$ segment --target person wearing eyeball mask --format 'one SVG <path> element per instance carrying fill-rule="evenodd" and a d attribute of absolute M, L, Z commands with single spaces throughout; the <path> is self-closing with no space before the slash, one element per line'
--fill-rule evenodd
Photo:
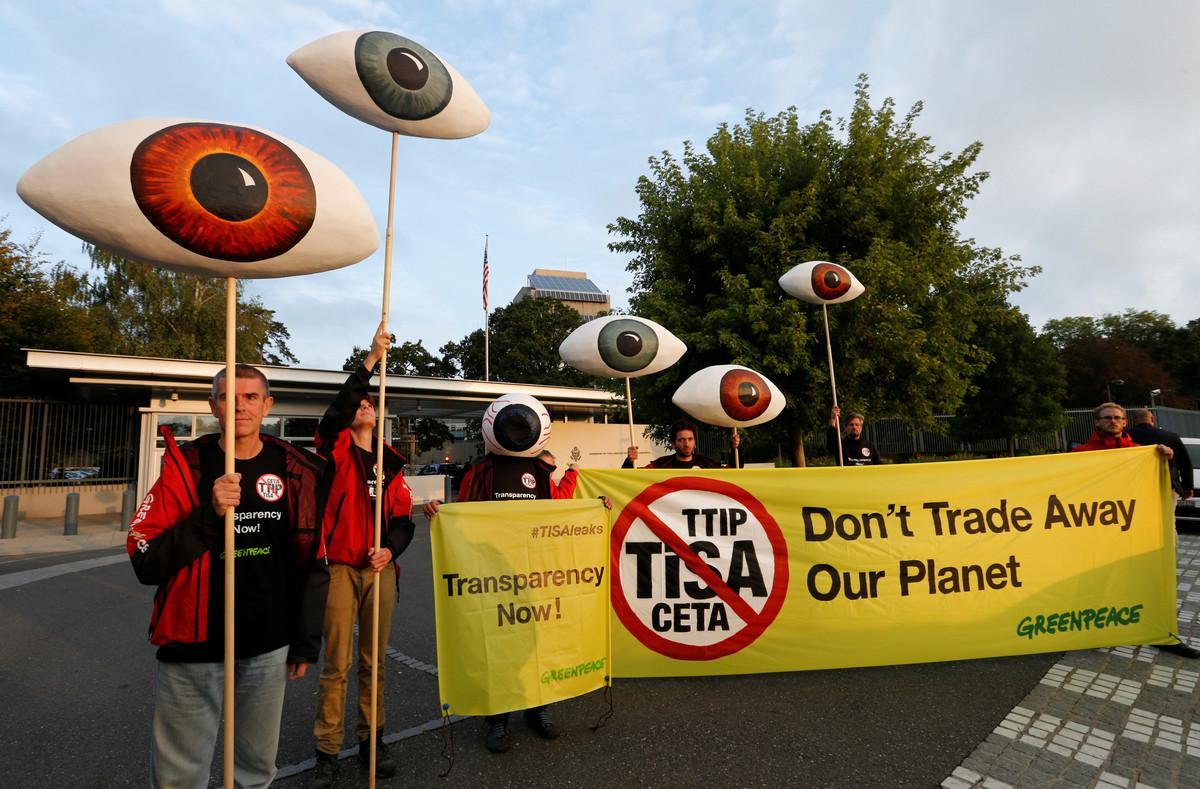
<path fill-rule="evenodd" d="M 469 467 L 461 483 L 459 501 L 497 501 L 542 500 L 557 498 L 551 475 L 554 467 L 540 456 L 550 436 L 550 417 L 544 406 L 532 396 L 520 394 L 508 394 L 498 398 L 489 405 L 482 420 L 482 431 L 488 453 Z M 486 716 L 487 728 L 485 745 L 492 753 L 504 753 L 511 747 L 508 731 L 509 712 Z M 546 705 L 524 710 L 526 722 L 541 737 L 548 740 L 558 738 L 558 732 Z M 432 519 L 442 502 L 434 500 L 425 504 L 425 516 Z"/>
<path fill-rule="evenodd" d="M 728 464 L 723 463 L 696 452 L 696 437 L 699 430 L 695 424 L 687 420 L 680 420 L 671 425 L 669 434 L 674 453 L 656 458 L 641 468 L 656 469 L 729 468 Z M 621 468 L 630 469 L 634 468 L 639 454 L 637 446 L 630 446 L 627 452 L 627 457 Z M 740 437 L 735 433 L 731 440 L 731 450 L 737 450 L 740 446 Z M 738 452 L 738 467 L 744 467 L 744 460 Z"/>

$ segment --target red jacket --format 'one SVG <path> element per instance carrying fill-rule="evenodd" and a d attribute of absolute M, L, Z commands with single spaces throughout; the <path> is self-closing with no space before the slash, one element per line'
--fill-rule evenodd
<path fill-rule="evenodd" d="M 332 562 L 363 568 L 369 566 L 368 549 L 374 545 L 374 502 L 369 491 L 365 465 L 353 442 L 350 429 L 359 405 L 368 394 L 370 374 L 361 365 L 349 377 L 322 418 L 315 439 L 316 449 L 327 462 L 325 478 L 327 504 L 321 526 L 321 543 L 318 556 Z M 405 458 L 385 443 L 384 452 L 385 478 L 381 544 L 391 550 L 395 561 L 411 541 L 415 528 L 411 518 L 411 491 L 401 474 Z"/>
<path fill-rule="evenodd" d="M 220 436 L 211 433 L 179 447 L 168 427 L 160 428 L 166 444 L 161 475 L 144 499 L 129 526 L 126 548 L 139 582 L 158 586 L 150 622 L 150 642 L 156 645 L 201 643 L 207 640 L 210 566 L 211 550 L 221 550 L 224 519 L 217 516 L 211 505 L 211 489 L 201 490 L 200 452 L 215 449 Z M 283 448 L 287 479 L 286 500 L 289 523 L 289 588 L 301 602 L 293 608 L 289 662 L 316 662 L 320 646 L 321 629 L 328 576 L 315 560 L 320 503 L 318 494 L 321 460 L 277 438 L 262 434 L 262 442 Z"/>
<path fill-rule="evenodd" d="M 1118 436 L 1112 436 L 1095 430 L 1089 440 L 1072 448 L 1072 451 L 1088 451 L 1132 447 L 1139 445 L 1123 432 Z"/>
<path fill-rule="evenodd" d="M 458 501 L 492 501 L 493 488 L 494 455 L 489 453 L 482 458 L 472 463 L 468 468 L 462 479 Z M 539 458 L 531 458 L 535 474 L 536 484 L 535 490 L 538 499 L 558 498 L 554 493 L 554 485 L 551 479 L 551 466 Z"/>
<path fill-rule="evenodd" d="M 578 473 L 576 469 L 568 468 L 563 474 L 559 482 L 555 483 L 551 480 L 552 495 L 554 499 L 572 499 L 578 480 Z"/>

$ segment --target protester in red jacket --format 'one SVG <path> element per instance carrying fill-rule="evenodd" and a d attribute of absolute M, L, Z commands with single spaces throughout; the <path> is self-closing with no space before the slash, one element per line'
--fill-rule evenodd
<path fill-rule="evenodd" d="M 1088 451 L 1132 447 L 1140 446 L 1125 433 L 1127 418 L 1125 409 L 1116 403 L 1106 402 L 1094 409 L 1095 428 L 1089 440 L 1072 448 L 1072 451 Z M 1200 658 L 1200 651 L 1181 641 L 1180 643 L 1164 645 L 1156 645 L 1159 649 L 1190 659 Z M 1170 447 L 1158 443 L 1156 447 L 1159 453 L 1169 460 L 1174 454 Z"/>
<path fill-rule="evenodd" d="M 551 481 L 552 489 L 552 498 L 557 499 L 572 499 L 578 480 L 578 473 L 576 465 L 572 462 L 557 483 Z M 543 450 L 538 457 L 549 466 L 552 473 L 556 467 L 556 460 L 553 454 L 548 450 Z"/>
<path fill-rule="evenodd" d="M 273 402 L 265 376 L 252 366 L 237 365 L 235 387 L 234 474 L 223 473 L 230 437 L 224 434 L 225 369 L 214 378 L 210 409 L 221 424 L 222 436 L 206 435 L 179 448 L 168 430 L 162 431 L 166 447 L 162 472 L 130 524 L 126 546 L 139 581 L 158 585 L 150 627 L 150 641 L 159 646 L 150 781 L 155 786 L 207 786 L 223 701 L 225 558 L 224 513 L 234 507 L 235 539 L 234 668 L 238 677 L 234 715 L 238 725 L 233 778 L 239 786 L 266 786 L 273 780 L 285 681 L 300 678 L 318 657 L 325 585 L 324 563 L 315 561 L 320 510 L 319 481 L 323 463 L 316 456 L 258 431 Z"/>
<path fill-rule="evenodd" d="M 354 631 L 356 621 L 359 635 L 358 662 L 358 762 L 370 766 L 371 659 L 374 584 L 381 584 L 379 600 L 378 656 L 385 656 L 396 598 L 397 569 L 394 563 L 412 540 L 415 528 L 411 516 L 411 492 L 400 471 L 406 460 L 385 443 L 381 548 L 374 549 L 376 477 L 376 450 L 373 434 L 377 421 L 376 408 L 368 392 L 372 372 L 385 357 L 392 340 L 381 322 L 363 365 L 352 372 L 323 416 L 316 435 L 316 447 L 326 462 L 327 504 L 321 530 L 320 554 L 328 563 L 330 578 L 324 622 L 325 658 L 320 680 L 319 704 L 314 726 L 317 765 L 310 787 L 333 786 L 343 742 L 345 698 L 350 672 L 355 662 Z M 377 671 L 376 733 L 376 777 L 389 778 L 397 767 L 382 739 L 386 717 L 382 700 L 386 671 Z"/>

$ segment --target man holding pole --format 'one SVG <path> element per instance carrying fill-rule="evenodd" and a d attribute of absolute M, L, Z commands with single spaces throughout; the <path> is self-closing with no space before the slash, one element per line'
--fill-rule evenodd
<path fill-rule="evenodd" d="M 840 417 L 840 407 L 833 406 L 826 434 L 826 447 L 831 454 L 840 457 L 842 466 L 855 466 L 878 465 L 882 463 L 879 452 L 870 441 L 862 436 L 865 422 L 863 415 L 858 413 L 851 413 L 846 423 L 844 434 L 840 437 L 841 445 L 841 452 L 839 456 L 838 447 L 839 436 L 837 427 Z"/>
<path fill-rule="evenodd" d="M 345 697 L 351 667 L 354 663 L 354 625 L 358 623 L 358 762 L 369 767 L 372 658 L 371 633 L 377 632 L 378 655 L 386 649 L 396 597 L 397 571 L 394 563 L 411 542 L 415 529 L 411 516 L 411 491 L 400 473 L 406 459 L 384 444 L 383 539 L 379 550 L 374 549 L 374 506 L 377 467 L 372 435 L 377 423 L 377 410 L 368 393 L 372 371 L 385 359 L 392 340 L 381 322 L 364 363 L 350 374 L 319 424 L 315 446 L 327 462 L 325 479 L 329 499 L 322 524 L 320 556 L 327 562 L 330 579 L 324 622 L 324 663 L 320 679 L 320 699 L 314 729 L 317 765 L 311 787 L 333 786 L 343 741 Z M 388 778 L 395 774 L 396 764 L 389 756 L 382 739 L 385 716 L 382 700 L 385 672 L 378 671 L 375 695 L 376 741 L 375 777 Z M 373 586 L 381 583 L 377 630 L 373 620 Z"/>
<path fill-rule="evenodd" d="M 162 473 L 130 523 L 126 546 L 139 581 L 158 585 L 150 626 L 150 641 L 159 647 L 150 782 L 155 786 L 206 787 L 223 704 L 224 615 L 234 618 L 236 751 L 234 755 L 234 782 L 240 787 L 266 787 L 273 781 L 285 682 L 302 677 L 319 652 L 321 620 L 328 577 L 323 563 L 315 561 L 321 508 L 318 493 L 322 462 L 311 454 L 259 430 L 273 403 L 266 376 L 250 365 L 235 366 L 234 474 L 224 474 L 225 454 L 230 445 L 222 417 L 226 399 L 226 369 L 214 377 L 209 407 L 223 430 L 178 447 L 168 429 L 162 432 L 166 445 Z M 225 612 L 223 531 L 225 512 L 235 509 L 235 604 L 233 612 Z"/>

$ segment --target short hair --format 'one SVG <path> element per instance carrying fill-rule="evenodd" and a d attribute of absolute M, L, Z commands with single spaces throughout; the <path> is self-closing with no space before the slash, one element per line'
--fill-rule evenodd
<path fill-rule="evenodd" d="M 266 396 L 271 397 L 270 385 L 268 379 L 260 370 L 253 366 L 239 363 L 235 365 L 235 379 L 242 379 L 257 378 L 262 384 Z M 219 385 L 226 378 L 227 368 L 223 366 L 215 375 L 212 382 L 211 399 L 215 401 L 219 396 Z"/>
<path fill-rule="evenodd" d="M 694 437 L 698 437 L 699 430 L 695 423 L 685 419 L 681 419 L 672 424 L 669 429 L 670 443 L 674 442 L 679 432 L 686 430 L 691 431 Z"/>
<path fill-rule="evenodd" d="M 1123 416 L 1127 416 L 1125 408 L 1117 403 L 1111 402 L 1105 402 L 1093 409 L 1093 414 L 1095 419 L 1099 419 L 1101 411 L 1114 408 L 1120 411 Z"/>
<path fill-rule="evenodd" d="M 846 421 L 847 423 L 852 420 L 856 418 L 865 423 L 865 416 L 858 412 L 852 412 L 847 415 Z"/>
<path fill-rule="evenodd" d="M 1128 417 L 1129 421 L 1135 424 L 1147 423 L 1148 424 L 1153 421 L 1153 414 L 1147 409 L 1132 409 L 1128 411 Z"/>

